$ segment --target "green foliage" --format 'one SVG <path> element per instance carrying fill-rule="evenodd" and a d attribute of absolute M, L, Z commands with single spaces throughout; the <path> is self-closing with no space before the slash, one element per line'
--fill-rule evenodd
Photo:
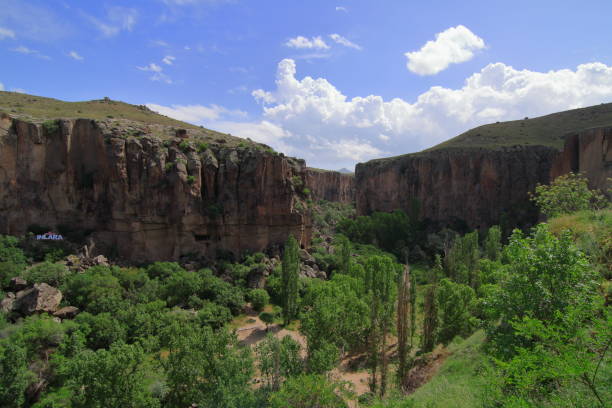
<path fill-rule="evenodd" d="M 422 241 L 423 229 L 421 224 L 418 220 L 418 209 L 415 208 L 413 216 L 408 216 L 405 212 L 398 210 L 391 213 L 376 212 L 369 216 L 360 216 L 354 219 L 346 219 L 340 222 L 337 227 L 338 231 L 346 236 L 353 242 L 376 245 L 385 251 L 392 253 L 399 258 L 403 260 L 407 254 L 411 253 L 409 249 L 412 249 Z"/>
<path fill-rule="evenodd" d="M 274 408 L 285 408 L 289 407 L 296 408 L 344 408 L 348 407 L 342 397 L 347 397 L 352 395 L 346 383 L 328 381 L 326 377 L 321 375 L 303 375 L 301 376 L 292 378 L 286 381 L 278 392 L 271 395 L 269 407 Z"/>
<path fill-rule="evenodd" d="M 324 234 L 330 235 L 334 233 L 334 229 L 341 220 L 353 217 L 355 213 L 355 209 L 353 205 L 339 202 L 331 202 L 323 200 L 320 200 L 315 204 L 312 216 L 315 229 Z"/>
<path fill-rule="evenodd" d="M 265 305 L 269 303 L 270 298 L 268 292 L 263 289 L 254 289 L 249 292 L 249 296 L 253 309 L 257 311 L 261 311 Z"/>
<path fill-rule="evenodd" d="M 146 270 L 147 274 L 152 278 L 158 278 L 164 280 L 176 273 L 184 270 L 178 263 L 174 262 L 156 262 L 149 265 Z"/>
<path fill-rule="evenodd" d="M 186 153 L 189 151 L 190 147 L 190 145 L 188 141 L 184 140 L 179 143 L 179 149 L 185 153 Z"/>
<path fill-rule="evenodd" d="M 477 271 L 477 263 L 480 258 L 480 250 L 478 240 L 478 232 L 475 231 L 456 238 L 450 250 L 444 260 L 447 274 L 455 282 L 466 284 L 474 288 L 478 286 Z"/>
<path fill-rule="evenodd" d="M 465 337 L 470 334 L 476 323 L 475 319 L 471 316 L 471 309 L 475 296 L 474 290 L 470 287 L 466 285 L 452 282 L 448 279 L 442 279 L 438 285 L 436 296 L 437 306 L 439 317 L 439 324 L 437 338 L 442 343 L 447 344 L 457 335 Z"/>
<path fill-rule="evenodd" d="M 363 346 L 363 340 L 366 335 L 370 322 L 368 312 L 368 306 L 363 291 L 363 284 L 353 277 L 336 273 L 330 281 L 315 281 L 309 288 L 304 298 L 303 307 L 308 310 L 303 314 L 301 330 L 308 339 L 309 354 L 329 343 L 333 344 L 336 348 L 344 351 L 355 350 Z"/>
<path fill-rule="evenodd" d="M 295 175 L 291 177 L 292 184 L 296 189 L 300 189 L 304 184 L 304 182 L 300 176 L 299 175 Z"/>
<path fill-rule="evenodd" d="M 19 242 L 17 238 L 10 236 L 6 236 L 0 235 L 0 288 L 7 286 L 11 278 L 19 275 L 25 267 L 26 263 L 26 259 L 24 253 L 18 246 Z"/>
<path fill-rule="evenodd" d="M 102 349 L 108 349 L 114 343 L 120 341 L 125 341 L 126 337 L 126 326 L 116 319 L 109 313 L 102 313 L 95 315 L 86 312 L 78 314 L 75 320 L 79 325 L 80 331 L 85 335 L 87 347 L 93 350 Z"/>
<path fill-rule="evenodd" d="M 169 306 L 186 306 L 186 302 L 189 297 L 198 294 L 203 286 L 203 280 L 199 273 L 192 271 L 181 270 L 176 272 L 171 276 L 164 280 L 161 289 L 161 297 L 166 301 Z"/>
<path fill-rule="evenodd" d="M 281 277 L 282 289 L 281 293 L 283 312 L 283 316 L 284 324 L 287 325 L 293 319 L 297 317 L 298 309 L 298 284 L 299 262 L 299 247 L 297 242 L 293 235 L 290 235 L 285 245 L 282 263 L 282 273 Z"/>
<path fill-rule="evenodd" d="M 252 402 L 254 398 L 248 384 L 253 373 L 252 360 L 248 349 L 238 348 L 235 336 L 223 330 L 215 333 L 209 327 L 197 328 L 187 325 L 174 324 L 165 329 L 170 333 L 169 353 L 167 358 L 162 358 L 161 362 L 166 374 L 166 384 L 168 391 L 164 398 L 164 406 L 171 408 L 183 408 L 195 403 L 201 406 L 212 406 L 222 408 L 248 407 Z"/>
<path fill-rule="evenodd" d="M 308 373 L 323 374 L 327 373 L 336 367 L 340 357 L 340 353 L 336 345 L 321 339 L 318 343 L 316 349 L 311 349 L 308 358 Z"/>
<path fill-rule="evenodd" d="M 488 229 L 484 244 L 484 255 L 489 259 L 493 261 L 498 261 L 501 255 L 502 243 L 502 237 L 501 228 L 498 226 L 493 226 Z"/>
<path fill-rule="evenodd" d="M 275 316 L 273 313 L 267 312 L 261 312 L 258 317 L 260 318 L 260 320 L 266 324 L 266 331 L 268 328 L 268 326 L 274 322 Z"/>
<path fill-rule="evenodd" d="M 0 406 L 8 408 L 20 408 L 25 400 L 25 391 L 28 386 L 34 379 L 34 374 L 28 370 L 27 355 L 26 349 L 22 346 L 9 340 L 3 339 L 0 342 Z"/>
<path fill-rule="evenodd" d="M 46 283 L 52 286 L 58 287 L 63 284 L 66 278 L 70 274 L 66 266 L 62 264 L 47 262 L 45 262 L 40 264 L 36 265 L 29 269 L 24 274 L 24 278 L 31 283 Z"/>
<path fill-rule="evenodd" d="M 88 269 L 83 273 L 73 274 L 68 277 L 65 283 L 62 287 L 62 291 L 66 299 L 70 304 L 78 307 L 82 310 L 88 311 L 94 314 L 104 312 L 115 313 L 125 305 L 123 298 L 123 289 L 118 278 L 114 276 L 111 268 L 102 266 L 95 266 Z"/>
<path fill-rule="evenodd" d="M 201 153 L 207 150 L 209 146 L 208 143 L 203 142 L 199 142 L 197 145 L 197 152 L 200 153 Z"/>
<path fill-rule="evenodd" d="M 213 275 L 209 269 L 203 269 L 198 272 L 202 278 L 202 288 L 198 294 L 203 299 L 207 299 L 218 304 L 229 308 L 234 315 L 239 314 L 245 303 L 244 297 L 241 289 Z"/>
<path fill-rule="evenodd" d="M 259 365 L 259 369 L 264 379 L 265 386 L 272 390 L 277 390 L 285 379 L 301 374 L 303 370 L 303 362 L 300 356 L 300 345 L 288 335 L 281 340 L 269 333 L 264 340 L 256 346 L 256 352 Z"/>
<path fill-rule="evenodd" d="M 203 326 L 209 326 L 214 329 L 218 329 L 222 327 L 227 323 L 231 321 L 232 317 L 231 311 L 227 307 L 223 306 L 207 301 L 205 301 L 202 306 L 197 315 L 197 321 Z"/>
<path fill-rule="evenodd" d="M 61 124 L 59 120 L 48 120 L 42 123 L 42 127 L 47 135 L 56 135 L 60 130 L 60 124 Z"/>
<path fill-rule="evenodd" d="M 503 255 L 510 263 L 504 266 L 505 276 L 499 289 L 492 292 L 487 300 L 491 321 L 501 323 L 490 325 L 488 334 L 497 355 L 508 357 L 516 353 L 517 348 L 526 346 L 524 339 L 515 336 L 511 322 L 528 316 L 546 322 L 555 323 L 568 307 L 582 303 L 588 300 L 594 292 L 594 275 L 588 264 L 586 257 L 573 244 L 570 232 L 563 233 L 558 238 L 551 234 L 546 224 L 540 224 L 528 238 L 520 230 L 515 230 Z"/>
<path fill-rule="evenodd" d="M 191 175 L 187 176 L 187 182 L 188 184 L 193 185 L 195 182 L 195 177 L 196 176 Z"/>
<path fill-rule="evenodd" d="M 12 336 L 12 338 L 23 343 L 26 348 L 28 358 L 32 359 L 39 355 L 44 354 L 50 348 L 59 346 L 64 338 L 66 325 L 58 323 L 47 315 L 32 315 L 25 319 L 22 326 L 19 331 Z"/>
<path fill-rule="evenodd" d="M 175 166 L 175 162 L 166 162 L 164 168 L 166 172 L 168 172 L 172 170 Z"/>
<path fill-rule="evenodd" d="M 421 347 L 424 352 L 431 352 L 436 343 L 438 330 L 439 320 L 436 298 L 437 292 L 437 280 L 442 268 L 440 256 L 436 256 L 434 268 L 430 271 L 429 284 L 425 287 L 425 291 L 423 303 L 423 328 L 421 342 Z"/>
<path fill-rule="evenodd" d="M 381 397 L 385 395 L 387 383 L 387 373 L 388 361 L 386 343 L 390 326 L 392 321 L 397 290 L 396 283 L 399 270 L 397 266 L 390 258 L 381 256 L 371 256 L 366 259 L 365 266 L 365 286 L 370 306 L 370 329 L 368 337 L 368 351 L 372 374 L 370 384 L 370 388 L 373 393 L 379 392 Z M 380 381 L 376 380 L 379 374 Z"/>
<path fill-rule="evenodd" d="M 146 356 L 142 348 L 137 345 L 128 345 L 120 343 L 116 343 L 108 350 L 101 349 L 96 351 L 84 350 L 78 353 L 74 358 L 64 361 L 59 368 L 59 372 L 66 380 L 66 385 L 71 391 L 71 408 L 150 408 L 159 407 L 159 402 L 151 396 L 146 383 L 147 372 L 144 364 Z"/>
<path fill-rule="evenodd" d="M 580 174 L 569 173 L 558 177 L 549 185 L 538 185 L 535 190 L 535 194 L 532 194 L 531 198 L 536 204 L 542 213 L 548 217 L 552 217 L 572 213 L 583 210 L 604 208 L 607 204 L 605 198 L 597 191 L 588 189 L 588 180 Z"/>

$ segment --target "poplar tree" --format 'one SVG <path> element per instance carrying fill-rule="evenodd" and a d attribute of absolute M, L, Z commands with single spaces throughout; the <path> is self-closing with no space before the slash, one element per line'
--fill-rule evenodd
<path fill-rule="evenodd" d="M 281 293 L 284 325 L 288 325 L 291 320 L 297 316 L 297 311 L 299 260 L 299 248 L 296 240 L 291 234 L 285 245 L 282 263 L 282 274 L 281 278 L 282 282 Z"/>
<path fill-rule="evenodd" d="M 386 350 L 386 342 L 390 323 L 393 315 L 396 291 L 395 284 L 395 265 L 391 259 L 381 256 L 372 256 L 366 260 L 366 288 L 369 298 L 371 307 L 370 311 L 371 325 L 369 340 L 369 351 L 372 373 L 370 384 L 370 389 L 374 394 L 378 389 L 380 397 L 385 394 L 387 383 L 387 370 L 388 362 Z"/>
<path fill-rule="evenodd" d="M 412 306 L 411 297 L 412 293 L 411 286 L 411 279 L 408 265 L 405 265 L 403 272 L 400 277 L 398 289 L 397 310 L 397 325 L 398 347 L 398 358 L 399 362 L 397 379 L 400 385 L 408 370 L 407 358 L 409 354 L 411 346 L 408 345 L 408 341 L 411 335 L 411 319 L 412 315 L 411 310 Z"/>
<path fill-rule="evenodd" d="M 424 313 L 423 326 L 422 349 L 424 352 L 428 352 L 432 351 L 436 341 L 436 335 L 438 323 L 438 314 L 436 301 L 437 277 L 442 269 L 440 256 L 437 254 L 434 268 L 430 271 L 429 283 L 426 289 L 424 300 Z"/>

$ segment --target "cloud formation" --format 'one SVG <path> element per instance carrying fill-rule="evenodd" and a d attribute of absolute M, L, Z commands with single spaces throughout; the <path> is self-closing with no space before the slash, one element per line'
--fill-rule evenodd
<path fill-rule="evenodd" d="M 483 39 L 479 37 L 463 25 L 449 28 L 441 33 L 436 34 L 436 39 L 428 42 L 418 51 L 404 53 L 408 60 L 407 65 L 408 70 L 419 75 L 434 75 L 446 69 L 450 65 L 465 62 L 473 58 L 475 52 L 485 47 L 485 43 Z"/>
<path fill-rule="evenodd" d="M 354 43 L 342 36 L 334 33 L 335 34 L 330 34 L 329 37 L 335 42 L 346 47 L 353 48 L 357 50 L 362 50 L 362 47 Z"/>
<path fill-rule="evenodd" d="M 80 61 L 84 60 L 84 57 L 83 57 L 77 53 L 77 52 L 73 50 L 74 51 L 70 51 L 68 54 L 69 57 L 74 59 L 78 61 Z"/>
<path fill-rule="evenodd" d="M 14 31 L 11 30 L 6 28 L 0 27 L 0 40 L 7 38 L 11 38 L 13 39 L 15 38 L 15 34 Z"/>
<path fill-rule="evenodd" d="M 31 49 L 22 45 L 15 48 L 11 50 L 11 51 L 27 55 L 29 55 L 42 59 L 49 60 L 52 59 L 48 56 L 43 54 L 39 51 L 37 50 Z"/>
<path fill-rule="evenodd" d="M 152 81 L 157 81 L 164 82 L 168 84 L 172 84 L 173 82 L 170 77 L 163 72 L 163 68 L 157 64 L 153 62 L 145 66 L 137 66 L 136 68 L 142 71 L 154 73 L 148 78 Z"/>
<path fill-rule="evenodd" d="M 196 124 L 203 124 L 209 121 L 217 120 L 221 118 L 221 116 L 245 117 L 246 113 L 239 110 L 231 110 L 214 104 L 209 106 L 197 105 L 176 105 L 166 106 L 150 103 L 145 105 L 152 110 L 161 114 L 180 120 Z"/>
<path fill-rule="evenodd" d="M 114 37 L 122 31 L 132 31 L 137 22 L 139 13 L 136 9 L 117 6 L 109 8 L 107 12 L 107 19 L 103 21 L 92 16 L 87 16 L 94 26 L 96 28 L 106 37 Z"/>
<path fill-rule="evenodd" d="M 310 39 L 306 37 L 302 36 L 298 36 L 290 39 L 284 45 L 290 48 L 301 49 L 315 49 L 326 50 L 330 48 L 324 40 L 319 36 L 313 37 Z"/>
<path fill-rule="evenodd" d="M 168 55 L 169 56 L 165 56 L 162 60 L 162 62 L 168 65 L 173 65 L 173 63 L 176 59 L 176 57 Z"/>
<path fill-rule="evenodd" d="M 202 125 L 268 144 L 280 151 L 305 158 L 309 165 L 332 169 L 343 167 L 352 168 L 356 162 L 382 157 L 417 151 L 430 147 L 472 128 L 486 123 L 530 117 L 612 101 L 612 67 L 601 63 L 580 64 L 575 70 L 567 69 L 545 72 L 518 70 L 502 63 L 489 64 L 466 79 L 463 86 L 456 89 L 434 86 L 411 101 L 396 98 L 389 100 L 377 95 L 349 98 L 324 78 L 297 78 L 295 60 L 284 59 L 278 65 L 274 90 L 268 91 L 261 89 L 253 91 L 252 95 L 263 107 L 261 120 L 246 122 L 227 119 L 219 109 L 207 108 L 199 115 L 186 115 L 191 110 L 175 106 L 169 108 L 157 105 L 153 109 L 173 117 L 198 124 L 204 118 L 210 121 Z"/>

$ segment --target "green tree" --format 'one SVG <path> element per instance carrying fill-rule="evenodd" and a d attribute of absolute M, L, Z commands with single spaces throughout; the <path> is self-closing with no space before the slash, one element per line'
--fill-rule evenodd
<path fill-rule="evenodd" d="M 370 306 L 370 312 L 369 355 L 372 373 L 370 384 L 371 392 L 378 392 L 382 397 L 386 393 L 387 381 L 388 356 L 386 344 L 388 332 L 393 316 L 395 300 L 397 294 L 396 281 L 397 274 L 396 265 L 390 258 L 383 256 L 371 256 L 366 259 L 365 264 L 366 274 L 365 285 L 367 289 Z"/>
<path fill-rule="evenodd" d="M 281 340 L 269 333 L 264 340 L 257 345 L 256 349 L 257 359 L 259 363 L 259 369 L 265 380 L 266 386 L 274 391 L 278 390 L 281 384 L 286 379 L 301 374 L 303 370 L 303 362 L 300 356 L 300 345 L 288 335 Z"/>
<path fill-rule="evenodd" d="M 56 287 L 61 286 L 69 273 L 69 272 L 65 265 L 56 263 L 47 262 L 43 262 L 31 268 L 24 273 L 24 278 L 31 283 L 39 283 L 43 282 Z"/>
<path fill-rule="evenodd" d="M 502 249 L 502 241 L 501 243 L 502 235 L 500 226 L 495 225 L 488 229 L 484 244 L 484 252 L 487 258 L 492 261 L 497 261 L 500 257 Z"/>
<path fill-rule="evenodd" d="M 166 382 L 168 392 L 164 400 L 164 406 L 171 408 L 183 408 L 195 403 L 204 407 L 235 408 L 248 407 L 253 401 L 254 397 L 249 387 L 249 382 L 253 373 L 252 359 L 248 348 L 240 348 L 234 335 L 224 330 L 214 332 L 209 327 L 197 328 L 176 323 L 166 328 L 169 340 L 168 358 L 162 358 L 161 362 L 166 374 Z"/>
<path fill-rule="evenodd" d="M 0 288 L 7 286 L 11 278 L 20 275 L 26 266 L 26 258 L 22 250 L 18 246 L 19 242 L 17 238 L 10 236 L 6 236 L 0 235 Z"/>
<path fill-rule="evenodd" d="M 488 334 L 497 353 L 506 357 L 515 353 L 517 347 L 525 347 L 524 340 L 515 336 L 512 321 L 528 316 L 541 321 L 554 323 L 568 307 L 583 302 L 590 297 L 596 285 L 594 281 L 595 276 L 584 254 L 576 248 L 572 241 L 571 234 L 567 231 L 556 237 L 549 230 L 547 224 L 539 224 L 530 237 L 526 237 L 520 230 L 515 230 L 504 252 L 504 256 L 510 263 L 504 266 L 504 278 L 500 285 L 500 289 L 491 292 L 487 301 L 491 323 L 488 329 Z"/>
<path fill-rule="evenodd" d="M 60 375 L 66 379 L 66 385 L 72 391 L 71 402 L 72 408 L 140 408 L 159 407 L 159 401 L 152 397 L 147 388 L 147 372 L 144 366 L 146 356 L 142 348 L 137 345 L 128 345 L 120 343 L 114 343 L 109 350 L 101 349 L 97 351 L 84 350 L 77 354 L 74 358 L 65 360 L 59 368 Z"/>
<path fill-rule="evenodd" d="M 550 185 L 538 185 L 535 190 L 535 193 L 531 195 L 531 200 L 534 201 L 542 213 L 548 217 L 552 217 L 564 214 L 568 214 L 582 210 L 601 208 L 608 204 L 606 199 L 597 191 L 588 189 L 588 180 L 580 174 L 576 174 L 570 173 L 557 177 Z"/>
<path fill-rule="evenodd" d="M 273 408 L 346 408 L 347 406 L 342 397 L 351 397 L 352 393 L 347 384 L 343 382 L 329 382 L 325 376 L 312 374 L 291 378 L 284 383 L 280 390 L 272 395 L 270 399 L 270 407 Z"/>
<path fill-rule="evenodd" d="M 434 268 L 430 271 L 429 282 L 425 289 L 423 308 L 423 322 L 422 345 L 422 350 L 425 352 L 429 352 L 433 350 L 437 340 L 438 325 L 439 321 L 438 315 L 436 298 L 437 288 L 437 278 L 442 269 L 441 260 L 439 256 L 437 256 Z"/>
<path fill-rule="evenodd" d="M 281 277 L 282 285 L 282 291 L 281 295 L 282 299 L 283 315 L 284 325 L 288 325 L 290 321 L 297 316 L 298 308 L 298 288 L 299 266 L 299 247 L 297 242 L 293 235 L 290 235 L 285 245 L 282 263 L 282 273 Z"/>
<path fill-rule="evenodd" d="M 263 289 L 252 289 L 249 294 L 250 299 L 253 309 L 257 311 L 261 311 L 265 305 L 269 303 L 270 297 L 267 291 Z"/>
<path fill-rule="evenodd" d="M 410 351 L 409 341 L 411 328 L 411 318 L 412 314 L 410 309 L 412 304 L 410 297 L 412 293 L 410 286 L 411 285 L 410 268 L 405 264 L 403 273 L 401 274 L 398 288 L 397 309 L 396 317 L 398 322 L 396 326 L 398 342 L 397 348 L 398 352 L 398 367 L 397 380 L 401 383 L 409 368 L 408 358 Z"/>
<path fill-rule="evenodd" d="M 0 340 L 0 406 L 8 408 L 20 408 L 25 400 L 25 391 L 28 386 L 34 379 L 34 374 L 28 370 L 28 361 L 26 349 L 18 344 L 7 339 Z"/>
<path fill-rule="evenodd" d="M 474 290 L 469 286 L 452 282 L 448 279 L 442 279 L 438 285 L 436 297 L 439 319 L 439 325 L 437 337 L 438 341 L 447 344 L 457 335 L 466 336 L 470 333 L 474 326 L 475 322 L 470 310 L 475 297 Z"/>
<path fill-rule="evenodd" d="M 339 271 L 347 275 L 351 274 L 351 245 L 349 239 L 343 236 L 340 236 L 340 264 Z"/>

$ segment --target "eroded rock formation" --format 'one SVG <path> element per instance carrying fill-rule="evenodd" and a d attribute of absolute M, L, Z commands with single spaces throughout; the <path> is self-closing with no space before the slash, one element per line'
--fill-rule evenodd
<path fill-rule="evenodd" d="M 150 135 L 126 137 L 118 134 L 103 123 L 84 119 L 54 121 L 55 125 L 45 126 L 11 118 L 5 115 L 0 122 L 0 233 L 18 235 L 25 233 L 30 225 L 46 226 L 53 229 L 64 226 L 94 233 L 97 247 L 135 261 L 171 260 L 186 254 L 201 254 L 214 257 L 219 251 L 241 252 L 247 250 L 258 251 L 284 242 L 292 233 L 303 246 L 308 245 L 311 232 L 310 218 L 301 205 L 295 205 L 301 199 L 292 182 L 297 177 L 305 179 L 305 162 L 251 147 L 239 148 L 225 148 L 221 145 L 204 148 L 177 138 L 164 141 Z"/>
<path fill-rule="evenodd" d="M 355 200 L 355 178 L 353 174 L 341 173 L 337 171 L 330 171 L 308 168 L 305 174 L 305 180 L 306 186 L 311 192 L 313 199 L 318 200 L 323 200 L 347 203 L 353 203 Z"/>
<path fill-rule="evenodd" d="M 420 206 L 420 216 L 443 224 L 465 224 L 470 228 L 484 228 L 501 222 L 516 226 L 530 225 L 537 221 L 538 212 L 527 196 L 538 183 L 546 184 L 559 175 L 572 171 L 585 173 L 594 188 L 606 190 L 606 179 L 612 176 L 612 128 L 600 128 L 569 135 L 562 151 L 546 146 L 518 146 L 495 149 L 473 148 L 446 148 L 358 164 L 356 170 L 356 195 L 357 213 L 362 215 L 377 211 L 391 211 L 398 208 L 409 212 L 416 199 Z"/>

